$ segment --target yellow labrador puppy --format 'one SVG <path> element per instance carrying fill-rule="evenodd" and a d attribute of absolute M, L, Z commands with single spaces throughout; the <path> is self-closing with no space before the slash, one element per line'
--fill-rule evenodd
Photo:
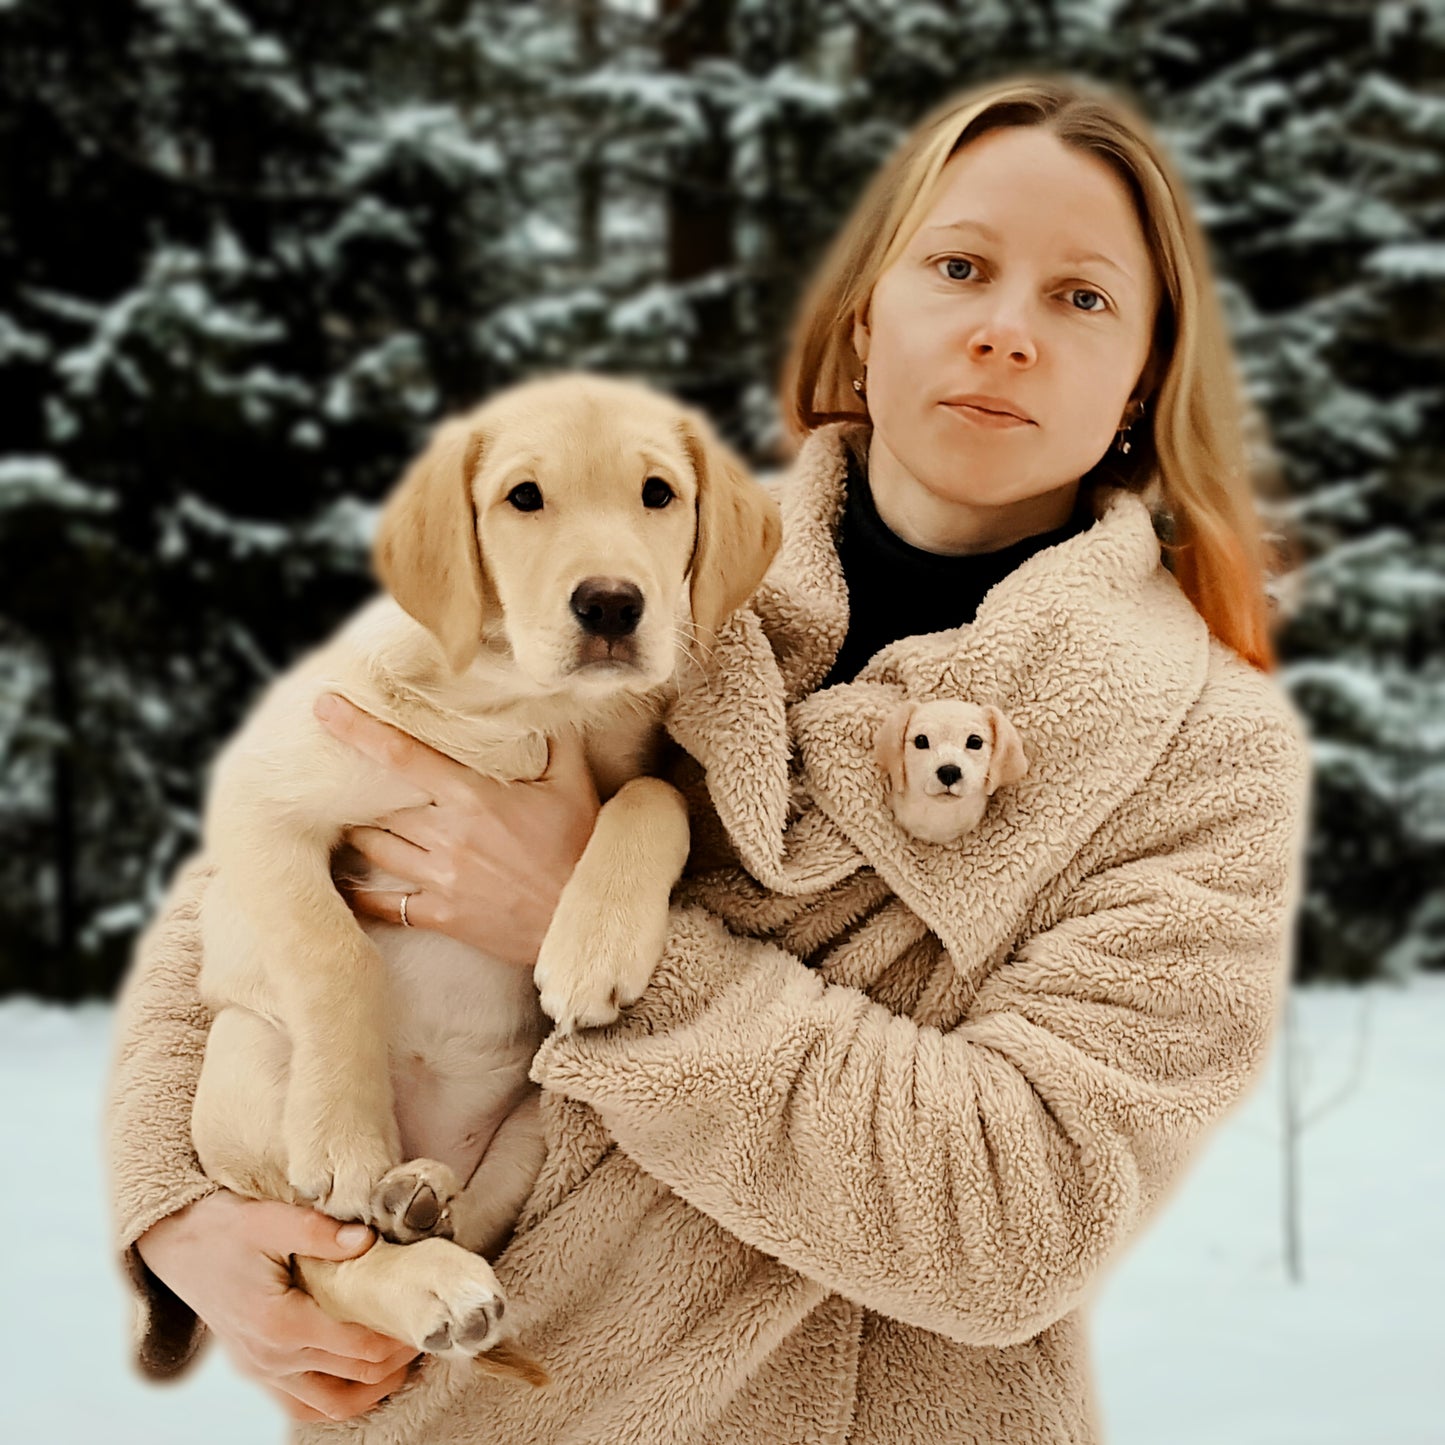
<path fill-rule="evenodd" d="M 638 385 L 570 374 L 516 388 L 441 426 L 383 510 L 373 558 L 387 591 L 272 686 L 215 764 L 205 815 L 205 851 L 218 866 L 203 907 L 203 997 L 216 1012 L 193 1111 L 193 1141 L 208 1176 L 240 1194 L 313 1204 L 337 1218 L 368 1221 L 382 1236 L 365 1256 L 341 1263 L 298 1259 L 298 1278 L 327 1311 L 417 1346 L 541 1383 L 546 1375 L 502 1342 L 503 1295 L 490 1267 L 534 1181 L 545 1151 L 529 1064 L 548 1029 L 607 1023 L 644 989 L 665 940 L 668 900 L 689 848 L 685 806 L 673 788 L 645 773 L 656 762 L 660 709 L 694 632 L 715 629 L 760 582 L 781 537 L 777 506 L 697 415 Z M 334 691 L 482 773 L 502 779 L 537 778 L 546 768 L 550 738 L 577 729 L 605 805 L 554 918 L 533 977 L 437 933 L 354 918 L 332 882 L 340 831 L 431 800 L 327 734 L 311 711 L 321 691 Z"/>

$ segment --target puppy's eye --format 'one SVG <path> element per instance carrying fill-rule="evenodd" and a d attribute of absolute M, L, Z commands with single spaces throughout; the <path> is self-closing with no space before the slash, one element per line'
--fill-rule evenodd
<path fill-rule="evenodd" d="M 930 745 L 928 737 L 924 734 L 919 734 L 914 737 L 913 742 L 916 749 L 923 750 L 929 749 Z"/>
<path fill-rule="evenodd" d="M 645 479 L 642 490 L 642 500 L 645 507 L 652 509 L 659 509 L 667 506 L 676 497 L 672 487 L 663 479 L 655 476 Z"/>
<path fill-rule="evenodd" d="M 966 742 L 966 747 L 971 750 L 977 750 L 983 746 L 983 739 L 979 736 L 975 734 L 969 736 Z"/>
<path fill-rule="evenodd" d="M 543 497 L 539 487 L 534 482 L 525 482 L 517 485 L 507 495 L 506 500 L 517 510 L 523 512 L 533 512 L 543 508 Z"/>

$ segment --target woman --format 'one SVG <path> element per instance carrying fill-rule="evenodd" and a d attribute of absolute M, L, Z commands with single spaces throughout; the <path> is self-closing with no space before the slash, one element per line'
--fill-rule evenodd
<path fill-rule="evenodd" d="M 510 1246 L 496 1264 L 525 1346 L 549 1363 L 555 1383 L 541 1392 L 408 1359 L 391 1341 L 328 1321 L 286 1285 L 285 1255 L 358 1252 L 318 1215 L 214 1192 L 191 1161 L 186 1121 L 207 1020 L 194 999 L 196 872 L 149 937 L 125 1000 L 113 1115 L 120 1240 L 147 1306 L 142 1357 L 156 1373 L 174 1372 L 195 1348 L 197 1311 L 300 1421 L 355 1417 L 355 1438 L 370 1441 L 1095 1441 L 1083 1306 L 1261 1067 L 1282 995 L 1302 858 L 1309 768 L 1300 722 L 1271 679 L 1260 555 L 1228 354 L 1200 237 L 1179 187 L 1141 122 L 1113 99 L 1065 82 L 1017 80 L 960 98 L 923 122 L 882 170 L 833 249 L 801 314 L 785 403 L 804 444 L 783 490 L 784 550 L 754 602 L 718 636 L 712 677 L 685 688 L 669 720 L 693 803 L 695 856 L 658 974 L 615 1026 L 545 1043 L 537 1057 L 550 1154 Z M 379 863 L 414 882 L 408 917 L 529 963 L 597 807 L 575 757 L 561 757 L 542 784 L 502 790 L 337 702 L 328 726 L 428 786 L 437 800 L 355 840 Z M 956 697 L 1000 706 L 1023 737 L 1029 769 L 953 847 L 911 840 L 890 815 L 872 752 L 878 726 L 902 698 Z M 400 895 L 368 894 L 355 906 L 395 921 Z M 1144 491 L 1170 526 L 1163 550 Z"/>

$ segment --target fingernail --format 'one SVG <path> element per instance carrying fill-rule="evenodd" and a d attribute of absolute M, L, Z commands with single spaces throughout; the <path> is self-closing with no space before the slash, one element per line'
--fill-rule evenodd
<path fill-rule="evenodd" d="M 314 703 L 313 712 L 318 719 L 325 720 L 335 716 L 338 710 L 337 704 L 338 700 L 334 694 L 328 693 L 322 693 Z"/>
<path fill-rule="evenodd" d="M 371 1232 L 368 1226 L 358 1223 L 353 1223 L 342 1226 L 337 1232 L 336 1237 L 338 1245 L 344 1248 L 353 1248 L 367 1241 Z"/>

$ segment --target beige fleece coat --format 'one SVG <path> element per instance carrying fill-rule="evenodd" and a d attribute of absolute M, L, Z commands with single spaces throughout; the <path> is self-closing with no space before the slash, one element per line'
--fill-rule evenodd
<path fill-rule="evenodd" d="M 689 683 L 670 718 L 694 801 L 697 870 L 680 895 L 665 956 L 647 992 L 614 1026 L 544 1043 L 532 1071 L 544 1090 L 549 1156 L 498 1271 L 522 1344 L 549 1365 L 554 1384 L 539 1392 L 428 1358 L 405 1388 L 358 1422 L 298 1427 L 298 1439 L 377 1445 L 758 1445 L 763 1442 L 1081 1445 L 1099 1440 L 1084 1322 L 1088 1300 L 1261 1069 L 1284 990 L 1307 815 L 1307 739 L 1279 687 L 1215 641 L 1163 566 L 1148 507 L 1131 493 L 1103 493 L 1090 530 L 1031 557 L 987 595 L 972 626 L 894 643 L 854 682 L 811 695 L 846 633 L 847 596 L 832 544 L 844 486 L 843 432 L 829 427 L 811 437 L 782 489 L 785 545 L 758 598 L 719 639 L 714 679 Z M 185 878 L 144 944 L 122 1006 L 111 1125 L 119 1245 L 210 1187 L 195 1168 L 186 1125 L 208 1020 L 195 997 L 197 868 Z M 1030 764 L 1026 778 L 995 795 L 979 828 L 951 846 L 916 842 L 894 820 L 872 752 L 876 725 L 901 698 L 957 697 L 1001 707 L 1020 732 Z M 147 1277 L 128 1253 L 142 1297 L 141 1358 L 153 1373 L 174 1373 L 199 1337 L 190 1313 Z"/>

